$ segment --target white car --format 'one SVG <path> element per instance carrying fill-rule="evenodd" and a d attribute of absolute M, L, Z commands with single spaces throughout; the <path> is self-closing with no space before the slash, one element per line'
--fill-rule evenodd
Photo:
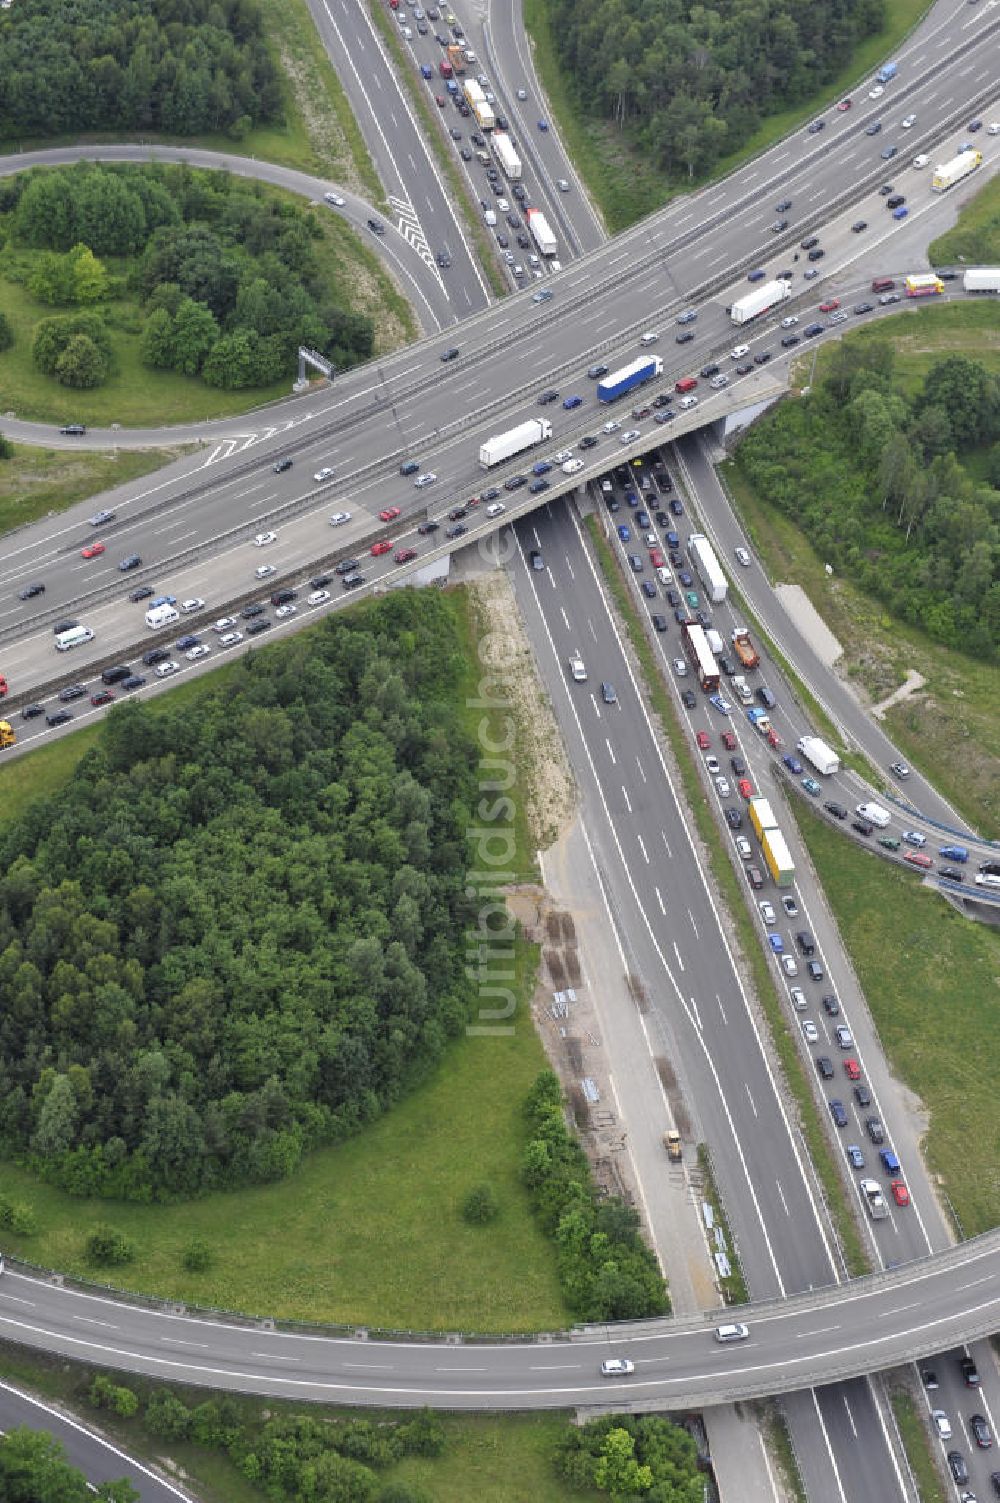
<path fill-rule="evenodd" d="M 176 661 L 170 660 L 157 665 L 154 670 L 157 677 L 162 679 L 170 676 L 180 671 L 180 665 Z"/>
<path fill-rule="evenodd" d="M 744 836 L 736 836 L 735 843 L 737 852 L 743 862 L 747 862 L 752 859 L 753 851 L 749 840 Z"/>
<path fill-rule="evenodd" d="M 318 589 L 310 594 L 307 599 L 307 604 L 312 607 L 318 606 L 330 600 L 331 596 L 330 592 L 324 589 Z"/>
<path fill-rule="evenodd" d="M 952 1427 L 949 1419 L 945 1411 L 939 1409 L 931 1410 L 931 1418 L 936 1430 L 938 1437 L 943 1440 L 951 1439 L 952 1434 Z"/>
<path fill-rule="evenodd" d="M 585 681 L 587 677 L 587 671 L 583 660 L 578 654 L 570 657 L 569 664 L 571 675 L 574 681 L 579 682 Z"/>
<path fill-rule="evenodd" d="M 677 677 L 683 677 L 687 675 L 688 669 L 686 661 L 680 657 L 673 660 L 673 666 Z"/>
<path fill-rule="evenodd" d="M 260 547 L 268 545 L 277 540 L 277 534 L 273 531 L 266 531 L 255 536 L 253 540 L 254 546 Z"/>
<path fill-rule="evenodd" d="M 901 122 L 901 128 L 908 129 L 912 127 L 916 122 L 917 116 L 914 114 L 908 114 Z"/>
<path fill-rule="evenodd" d="M 607 1377 L 625 1376 L 634 1373 L 635 1367 L 631 1360 L 617 1358 L 603 1361 L 601 1365 L 601 1375 Z"/>
<path fill-rule="evenodd" d="M 428 472 L 418 475 L 413 484 L 420 489 L 433 483 L 437 477 L 434 472 Z"/>
<path fill-rule="evenodd" d="M 718 759 L 714 754 L 708 754 L 705 759 L 706 768 L 711 775 L 716 775 L 720 773 L 721 769 Z"/>
<path fill-rule="evenodd" d="M 550 462 L 554 464 L 561 464 L 570 459 L 573 454 L 573 450 L 569 448 L 559 450 L 555 453 Z"/>
<path fill-rule="evenodd" d="M 1000 122 L 990 122 L 987 126 L 987 134 L 993 136 L 1000 135 Z"/>
<path fill-rule="evenodd" d="M 749 345 L 745 344 L 739 344 L 730 351 L 730 358 L 734 360 L 739 360 L 746 356 L 749 352 Z"/>
<path fill-rule="evenodd" d="M 510 211 L 509 201 L 504 197 L 502 196 L 497 199 L 497 206 L 500 212 L 506 213 Z"/>
<path fill-rule="evenodd" d="M 877 84 L 869 91 L 868 97 L 871 99 L 878 99 L 882 97 L 884 93 L 884 89 L 881 85 Z"/>
<path fill-rule="evenodd" d="M 801 988 L 792 986 L 789 990 L 789 996 L 794 1008 L 798 1011 L 803 1011 L 806 1006 L 806 998 Z"/>
<path fill-rule="evenodd" d="M 764 923 L 770 925 L 774 925 L 776 921 L 776 916 L 774 908 L 770 901 L 766 900 L 760 900 L 758 906 Z"/>
<path fill-rule="evenodd" d="M 267 579 L 278 572 L 275 566 L 267 564 L 258 567 L 255 571 L 255 577 L 260 580 Z"/>
<path fill-rule="evenodd" d="M 210 649 L 205 644 L 198 644 L 186 651 L 185 656 L 188 660 L 194 662 L 209 655 Z"/>
<path fill-rule="evenodd" d="M 225 632 L 236 626 L 236 618 L 230 616 L 226 616 L 215 621 L 211 629 L 217 633 Z"/>
<path fill-rule="evenodd" d="M 798 966 L 795 958 L 788 953 L 781 955 L 780 959 L 782 967 L 786 975 L 791 977 L 798 974 Z"/>
<path fill-rule="evenodd" d="M 237 629 L 223 634 L 220 638 L 220 645 L 227 648 L 238 644 L 243 641 L 243 633 Z"/>
<path fill-rule="evenodd" d="M 790 328 L 798 324 L 799 320 L 798 316 L 790 315 L 781 320 L 781 327 L 786 328 Z"/>
<path fill-rule="evenodd" d="M 715 778 L 715 785 L 720 797 L 725 798 L 729 797 L 731 793 L 731 788 L 727 778 L 720 775 Z"/>
<path fill-rule="evenodd" d="M 641 434 L 639 430 L 630 429 L 622 433 L 619 440 L 622 445 L 628 445 L 634 442 L 640 438 Z"/>
<path fill-rule="evenodd" d="M 339 511 L 331 515 L 330 519 L 330 525 L 335 526 L 343 525 L 351 519 L 351 512 Z"/>
<path fill-rule="evenodd" d="M 614 419 L 609 419 L 603 426 L 602 431 L 607 434 L 611 434 L 619 430 L 621 425 L 619 421 Z"/>
<path fill-rule="evenodd" d="M 569 474 L 574 474 L 581 470 L 584 466 L 584 462 L 577 458 L 573 458 L 564 462 L 561 467 L 564 473 Z"/>
<path fill-rule="evenodd" d="M 345 207 L 346 200 L 341 196 L 333 192 L 325 192 L 324 197 L 325 201 L 335 207 Z"/>
<path fill-rule="evenodd" d="M 291 603 L 287 603 L 278 607 L 275 611 L 276 618 L 285 619 L 293 616 L 297 614 L 297 607 Z"/>
<path fill-rule="evenodd" d="M 558 178 L 556 181 L 556 186 L 560 192 L 567 193 L 570 191 L 570 185 L 568 181 L 562 178 Z"/>
<path fill-rule="evenodd" d="M 749 567 L 751 562 L 751 558 L 748 551 L 745 547 L 739 546 L 734 549 L 735 556 L 739 564 L 744 567 Z"/>
<path fill-rule="evenodd" d="M 786 895 L 781 898 L 781 903 L 785 913 L 790 917 L 796 917 L 799 913 L 799 909 L 796 899 L 790 895 Z"/>
<path fill-rule="evenodd" d="M 198 611 L 204 608 L 205 602 L 201 597 L 193 597 L 183 601 L 180 608 L 182 612 L 187 613 Z"/>
<path fill-rule="evenodd" d="M 805 1041 L 810 1044 L 816 1044 L 819 1040 L 819 1034 L 815 1023 L 808 1019 L 803 1019 L 801 1023 L 801 1028 Z"/>
<path fill-rule="evenodd" d="M 329 467 L 324 467 L 314 473 L 314 482 L 321 483 L 334 477 L 335 473 L 334 469 Z"/>

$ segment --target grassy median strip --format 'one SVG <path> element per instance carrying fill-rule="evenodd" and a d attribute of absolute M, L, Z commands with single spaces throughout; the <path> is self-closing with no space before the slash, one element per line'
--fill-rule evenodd
<path fill-rule="evenodd" d="M 423 127 L 424 137 L 434 154 L 451 190 L 453 204 L 459 211 L 494 295 L 500 299 L 510 291 L 496 261 L 495 247 L 473 210 L 469 185 L 459 171 L 444 136 L 440 113 L 432 110 L 420 78 L 414 71 L 415 65 L 413 57 L 403 46 L 396 27 L 378 0 L 369 0 L 370 13 L 394 60 L 396 75 L 400 78 Z"/>
<path fill-rule="evenodd" d="M 802 1480 L 787 1424 L 781 1408 L 773 1399 L 764 1403 L 762 1407 L 762 1429 L 764 1433 L 767 1453 L 779 1470 L 784 1487 L 784 1497 L 794 1499 L 796 1503 L 808 1503 L 808 1497 Z"/>
<path fill-rule="evenodd" d="M 749 968 L 751 984 L 763 1008 L 775 1048 L 791 1094 L 797 1106 L 801 1129 L 851 1276 L 869 1271 L 870 1263 L 846 1197 L 844 1185 L 816 1105 L 815 1099 L 793 1034 L 785 1016 L 755 930 L 747 912 L 743 892 L 723 845 L 691 752 L 642 623 L 615 556 L 602 533 L 597 517 L 591 516 L 586 522 L 603 574 L 641 668 L 647 692 L 670 742 L 680 773 L 687 804 L 693 815 L 699 836 L 707 849 L 711 876 L 733 922 L 736 939 Z"/>
<path fill-rule="evenodd" d="M 895 1419 L 918 1491 L 920 1503 L 945 1503 L 948 1495 L 943 1485 L 928 1431 L 919 1414 L 911 1392 L 901 1385 L 893 1382 L 890 1387 L 890 1399 Z"/>

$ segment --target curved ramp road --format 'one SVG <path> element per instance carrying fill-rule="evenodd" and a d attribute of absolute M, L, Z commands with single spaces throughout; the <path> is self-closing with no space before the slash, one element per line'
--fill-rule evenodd
<path fill-rule="evenodd" d="M 553 1408 L 643 1400 L 671 1407 L 699 1407 L 795 1390 L 890 1367 L 1000 1330 L 1000 1229 L 941 1253 L 862 1280 L 725 1314 L 749 1321 L 750 1339 L 727 1346 L 714 1341 L 716 1315 L 592 1330 L 544 1343 L 408 1343 L 281 1331 L 264 1322 L 189 1317 L 173 1307 L 155 1310 L 52 1283 L 9 1267 L 0 1287 L 0 1335 L 31 1347 L 109 1367 L 215 1388 L 326 1402 L 479 1410 Z M 626 1356 L 637 1364 L 627 1384 L 601 1378 L 600 1363 L 609 1356 Z"/>

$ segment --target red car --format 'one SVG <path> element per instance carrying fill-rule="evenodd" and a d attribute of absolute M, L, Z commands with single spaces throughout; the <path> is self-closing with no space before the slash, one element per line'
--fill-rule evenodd
<path fill-rule="evenodd" d="M 904 857 L 909 863 L 914 865 L 923 869 L 929 869 L 933 867 L 933 862 L 931 858 L 922 852 L 916 851 L 907 851 Z"/>
<path fill-rule="evenodd" d="M 435 96 L 435 100 L 439 108 L 444 109 L 447 102 L 445 97 L 439 94 Z"/>
<path fill-rule="evenodd" d="M 841 112 L 844 112 L 848 110 L 852 107 L 852 101 L 850 97 L 846 97 L 837 104 L 836 109 Z"/>
<path fill-rule="evenodd" d="M 895 1202 L 900 1206 L 907 1206 L 910 1202 L 910 1198 L 908 1190 L 904 1182 L 898 1178 L 890 1182 L 890 1186 Z"/>
<path fill-rule="evenodd" d="M 737 784 L 740 795 L 745 799 L 749 800 L 754 797 L 754 789 L 750 780 L 744 777 L 739 779 Z"/>
<path fill-rule="evenodd" d="M 767 740 L 772 749 L 778 749 L 784 744 L 782 739 L 773 727 L 767 732 Z"/>
<path fill-rule="evenodd" d="M 114 701 L 115 697 L 109 690 L 103 689 L 90 697 L 90 702 L 92 706 L 99 707 Z"/>
<path fill-rule="evenodd" d="M 735 751 L 737 743 L 734 733 L 728 731 L 724 731 L 721 737 L 722 743 L 726 750 L 731 751 Z"/>
<path fill-rule="evenodd" d="M 94 542 L 81 550 L 81 557 L 84 559 L 91 559 L 102 555 L 106 552 L 106 548 L 103 542 Z"/>
<path fill-rule="evenodd" d="M 650 561 L 652 566 L 657 568 L 661 567 L 665 567 L 665 558 L 661 549 L 655 547 L 650 549 Z"/>
<path fill-rule="evenodd" d="M 825 313 L 829 313 L 837 310 L 840 306 L 840 302 L 839 298 L 830 298 L 819 305 L 819 311 Z"/>
<path fill-rule="evenodd" d="M 465 503 L 466 507 L 471 508 L 477 507 L 480 503 L 481 498 L 478 496 L 472 496 Z"/>
<path fill-rule="evenodd" d="M 379 513 L 379 518 L 384 522 L 389 522 L 398 518 L 401 514 L 401 508 L 397 507 L 390 507 L 383 510 Z"/>
<path fill-rule="evenodd" d="M 859 1081 L 861 1077 L 861 1070 L 857 1060 L 853 1058 L 848 1058 L 843 1061 L 844 1070 L 849 1080 L 854 1081 Z"/>
<path fill-rule="evenodd" d="M 699 749 L 706 750 L 710 747 L 711 742 L 708 734 L 700 729 L 696 734 L 696 739 Z"/>
<path fill-rule="evenodd" d="M 398 564 L 404 564 L 417 557 L 417 551 L 412 548 L 402 548 L 394 556 L 394 561 Z"/>

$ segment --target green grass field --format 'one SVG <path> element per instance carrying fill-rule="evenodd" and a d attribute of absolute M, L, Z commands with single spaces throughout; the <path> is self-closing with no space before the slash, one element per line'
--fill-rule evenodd
<path fill-rule="evenodd" d="M 930 1127 L 924 1149 L 926 1161 L 950 1197 L 965 1234 L 972 1235 L 1000 1224 L 1000 1120 L 997 1113 L 995 1083 L 1000 1074 L 1000 1033 L 995 1026 L 1000 968 L 1000 931 L 966 920 L 910 873 L 900 872 L 858 848 L 817 816 L 802 817 L 798 820 L 893 1068 L 930 1111 Z"/>
<path fill-rule="evenodd" d="M 151 472 L 181 455 L 184 449 L 135 451 L 119 450 L 112 453 L 74 452 L 41 449 L 26 445 L 14 445 L 13 456 L 7 460 L 0 459 L 0 535 L 54 512 L 61 511 L 82 500 Z"/>
<path fill-rule="evenodd" d="M 928 253 L 932 265 L 942 267 L 951 262 L 994 265 L 1000 260 L 1000 179 L 993 177 L 975 195 L 971 202 L 963 208 L 958 223 L 929 246 Z"/>

